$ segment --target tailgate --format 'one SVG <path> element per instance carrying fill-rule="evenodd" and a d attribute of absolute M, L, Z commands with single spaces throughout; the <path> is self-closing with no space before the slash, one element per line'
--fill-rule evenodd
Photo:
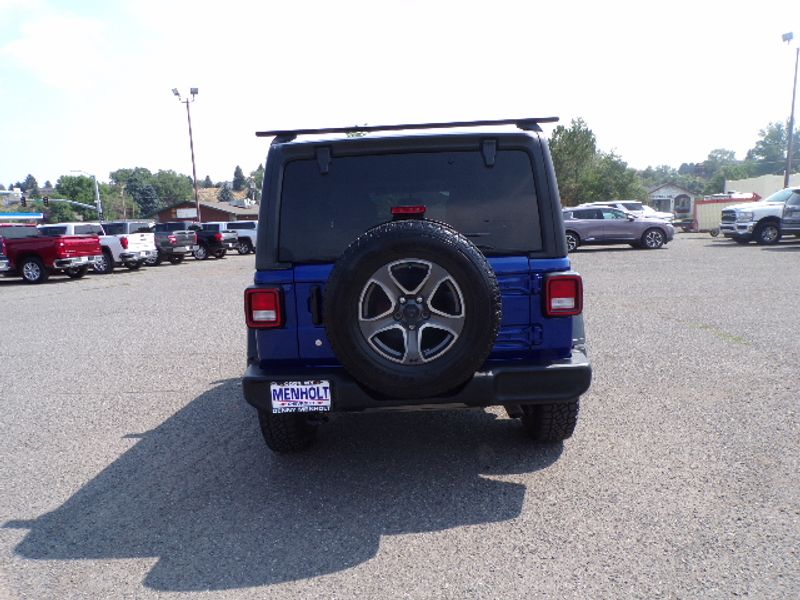
<path fill-rule="evenodd" d="M 93 256 L 102 254 L 101 246 L 99 237 L 92 235 L 74 235 L 72 236 L 59 236 L 57 244 L 57 248 L 59 256 L 66 257 Z"/>
<path fill-rule="evenodd" d="M 134 233 L 126 236 L 128 240 L 128 251 L 137 252 L 142 251 L 155 250 L 154 234 L 150 233 Z"/>

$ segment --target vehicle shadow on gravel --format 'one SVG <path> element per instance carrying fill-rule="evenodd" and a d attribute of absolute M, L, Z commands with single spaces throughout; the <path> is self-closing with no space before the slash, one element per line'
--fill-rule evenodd
<path fill-rule="evenodd" d="M 167 591 L 217 590 L 266 585 L 319 576 L 354 567 L 376 556 L 381 536 L 434 531 L 513 519 L 521 514 L 526 486 L 485 476 L 533 472 L 551 465 L 560 456 L 563 446 L 537 446 L 525 437 L 519 423 L 481 411 L 341 415 L 323 426 L 317 446 L 302 454 L 278 457 L 267 450 L 258 432 L 254 410 L 243 402 L 239 380 L 228 380 L 207 391 L 152 431 L 127 436 L 140 440 L 57 509 L 31 521 L 9 521 L 4 527 L 31 529 L 15 550 L 22 557 L 42 560 L 107 559 L 153 557 L 159 559 L 143 581 L 147 587 Z"/>

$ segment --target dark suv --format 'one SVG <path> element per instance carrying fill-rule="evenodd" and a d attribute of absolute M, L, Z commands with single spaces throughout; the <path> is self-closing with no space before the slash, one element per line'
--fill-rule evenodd
<path fill-rule="evenodd" d="M 400 135 L 344 135 L 354 130 L 343 129 L 262 132 L 258 136 L 274 136 L 268 155 L 259 221 L 266 230 L 258 238 L 254 284 L 245 290 L 245 309 L 248 328 L 247 369 L 242 383 L 247 401 L 256 408 L 266 445 L 278 452 L 296 451 L 310 444 L 326 412 L 503 406 L 511 417 L 520 418 L 532 439 L 542 442 L 559 442 L 574 433 L 580 396 L 590 387 L 591 372 L 583 337 L 581 277 L 570 270 L 558 191 L 547 143 L 538 125 L 546 119 L 355 128 L 361 131 L 404 130 Z M 338 137 L 307 139 L 306 134 L 341 134 Z M 495 126 L 480 132 L 466 128 L 475 125 Z M 458 126 L 461 131 L 434 132 Z"/>

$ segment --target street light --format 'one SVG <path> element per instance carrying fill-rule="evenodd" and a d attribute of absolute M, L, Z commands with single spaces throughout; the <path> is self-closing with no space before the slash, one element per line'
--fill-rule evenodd
<path fill-rule="evenodd" d="M 784 178 L 784 188 L 789 187 L 789 181 L 792 165 L 792 160 L 794 137 L 794 114 L 796 94 L 797 84 L 798 60 L 800 60 L 800 46 L 797 46 L 796 53 L 792 94 L 792 99 L 789 123 L 788 134 L 787 153 L 786 166 Z M 782 40 L 790 44 L 794 36 L 791 31 L 782 35 Z"/>
<path fill-rule="evenodd" d="M 94 182 L 95 196 L 96 203 L 96 207 L 98 214 L 98 220 L 103 220 L 103 211 L 101 202 L 100 198 L 98 182 L 96 176 L 87 172 L 80 170 L 70 170 L 74 173 L 79 173 L 92 178 Z"/>
<path fill-rule="evenodd" d="M 196 172 L 195 160 L 193 146 L 193 140 L 190 110 L 190 103 L 194 102 L 195 98 L 198 93 L 198 88 L 194 87 L 190 89 L 191 98 L 182 99 L 180 93 L 177 88 L 172 88 L 172 93 L 178 98 L 179 102 L 184 103 L 186 106 L 189 132 L 191 157 L 192 161 L 193 179 L 195 201 L 198 221 L 201 221 L 201 217 Z"/>

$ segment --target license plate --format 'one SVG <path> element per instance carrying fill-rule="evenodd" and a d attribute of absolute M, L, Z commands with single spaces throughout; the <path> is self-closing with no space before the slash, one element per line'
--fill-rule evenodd
<path fill-rule="evenodd" d="M 140 257 L 146 257 L 148 253 L 145 251 L 141 251 L 139 254 Z"/>
<path fill-rule="evenodd" d="M 189 249 L 185 247 L 177 247 L 173 250 L 175 250 L 175 252 L 184 252 L 184 253 L 189 251 Z"/>
<path fill-rule="evenodd" d="M 86 263 L 89 261 L 89 257 L 85 256 L 81 256 L 83 257 L 79 257 L 77 262 L 80 263 Z"/>
<path fill-rule="evenodd" d="M 326 380 L 318 381 L 299 381 L 273 382 L 270 385 L 272 413 L 310 412 L 329 412 L 331 407 L 331 395 L 330 382 Z"/>

